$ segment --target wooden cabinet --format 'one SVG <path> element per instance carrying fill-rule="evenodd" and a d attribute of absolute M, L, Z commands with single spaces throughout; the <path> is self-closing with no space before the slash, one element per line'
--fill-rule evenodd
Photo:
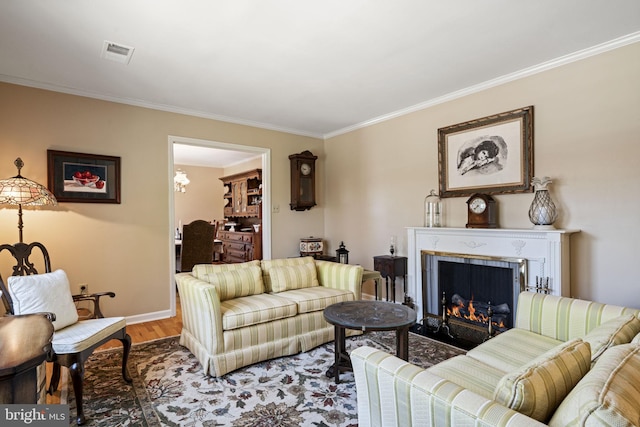
<path fill-rule="evenodd" d="M 225 198 L 224 214 L 226 218 L 262 217 L 261 205 L 262 206 L 262 169 L 255 169 L 249 171 L 220 178 L 223 181 L 225 188 L 224 200 Z"/>
<path fill-rule="evenodd" d="M 218 239 L 222 241 L 223 249 L 223 260 L 227 263 L 236 263 L 262 259 L 262 244 L 261 231 L 255 231 L 254 225 L 260 225 L 262 216 L 262 169 L 255 169 L 221 178 L 225 187 L 224 199 L 225 203 L 224 209 L 225 221 L 235 224 L 232 229 L 219 230 Z"/>
<path fill-rule="evenodd" d="M 261 232 L 249 232 L 225 231 L 218 232 L 218 237 L 222 242 L 223 246 L 224 260 L 227 263 L 232 263 L 245 262 L 258 259 L 262 259 L 262 255 Z"/>

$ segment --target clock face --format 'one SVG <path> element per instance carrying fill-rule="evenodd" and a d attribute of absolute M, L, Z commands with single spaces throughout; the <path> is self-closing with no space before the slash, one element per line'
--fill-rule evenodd
<path fill-rule="evenodd" d="M 471 211 L 477 214 L 481 214 L 485 211 L 487 207 L 486 203 L 483 199 L 479 198 L 475 198 L 469 203 L 469 207 Z"/>
<path fill-rule="evenodd" d="M 300 168 L 301 173 L 306 176 L 307 174 L 308 176 L 311 172 L 311 167 L 310 165 L 306 163 L 302 163 L 301 167 Z"/>

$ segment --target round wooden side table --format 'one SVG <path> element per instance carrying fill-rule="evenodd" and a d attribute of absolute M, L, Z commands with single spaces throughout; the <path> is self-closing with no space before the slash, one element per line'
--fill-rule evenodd
<path fill-rule="evenodd" d="M 384 301 L 375 301 L 359 300 L 332 304 L 324 310 L 324 319 L 335 327 L 335 363 L 327 372 L 328 377 L 334 376 L 336 384 L 339 383 L 339 373 L 352 369 L 349 355 L 346 351 L 345 336 L 345 330 L 350 329 L 366 331 L 373 331 L 396 330 L 396 355 L 404 360 L 408 360 L 408 334 L 410 327 L 416 323 L 417 315 L 415 311 L 407 306 Z"/>

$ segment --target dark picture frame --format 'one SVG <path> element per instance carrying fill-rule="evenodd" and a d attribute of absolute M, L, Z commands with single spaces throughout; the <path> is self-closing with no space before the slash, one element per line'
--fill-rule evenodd
<path fill-rule="evenodd" d="M 476 193 L 490 194 L 524 193 L 532 191 L 531 183 L 533 176 L 533 106 L 529 106 L 438 129 L 438 154 L 440 197 L 449 197 L 470 196 Z"/>
<path fill-rule="evenodd" d="M 48 188 L 54 195 L 59 202 L 98 203 L 111 203 L 120 204 L 121 187 L 120 180 L 120 157 L 51 150 L 47 150 L 48 180 Z"/>

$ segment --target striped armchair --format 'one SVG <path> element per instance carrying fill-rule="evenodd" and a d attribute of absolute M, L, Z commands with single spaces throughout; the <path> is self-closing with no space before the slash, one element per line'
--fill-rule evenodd
<path fill-rule="evenodd" d="M 525 292 L 519 296 L 515 327 L 470 350 L 466 355 L 454 357 L 425 370 L 386 353 L 367 347 L 358 348 L 351 353 L 357 390 L 359 426 L 538 426 L 601 425 L 632 426 L 640 424 L 640 310 L 569 298 Z"/>
<path fill-rule="evenodd" d="M 244 366 L 273 358 L 299 353 L 333 340 L 334 328 L 324 320 L 323 310 L 332 303 L 361 299 L 362 267 L 315 260 L 311 257 L 254 261 L 237 264 L 197 264 L 190 273 L 176 273 L 176 280 L 181 301 L 183 322 L 180 344 L 188 348 L 202 364 L 205 375 L 220 376 Z M 346 331 L 353 336 L 358 331 Z"/>

